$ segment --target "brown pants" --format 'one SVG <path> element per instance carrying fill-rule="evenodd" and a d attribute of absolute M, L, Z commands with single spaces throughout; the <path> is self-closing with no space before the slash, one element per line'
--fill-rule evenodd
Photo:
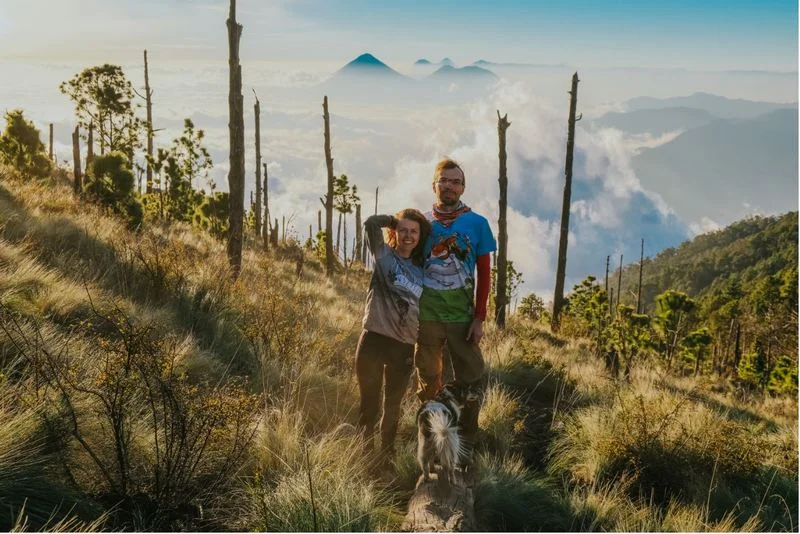
<path fill-rule="evenodd" d="M 451 387 L 463 403 L 460 425 L 462 429 L 462 434 L 468 444 L 474 443 L 478 428 L 478 417 L 483 395 L 483 389 L 485 378 L 485 364 L 479 346 L 466 339 L 471 323 L 447 323 L 428 321 L 420 321 L 418 339 L 414 359 L 417 370 L 418 383 L 417 396 L 423 401 L 434 399 L 442 388 L 445 376 L 450 383 L 448 363 L 442 354 L 445 350 L 449 355 L 453 377 Z"/>
<path fill-rule="evenodd" d="M 381 445 L 382 451 L 391 454 L 394 449 L 394 442 L 397 431 L 401 403 L 409 383 L 413 368 L 414 345 L 403 343 L 387 336 L 364 330 L 361 335 L 356 353 L 356 371 L 361 398 L 358 424 L 368 441 L 368 447 L 374 447 L 374 432 L 381 404 L 381 393 L 383 388 L 383 416 L 380 423 Z M 385 390 L 383 387 L 385 378 Z"/>

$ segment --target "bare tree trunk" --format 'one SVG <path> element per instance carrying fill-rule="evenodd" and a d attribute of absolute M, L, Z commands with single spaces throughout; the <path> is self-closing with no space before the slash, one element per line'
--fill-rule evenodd
<path fill-rule="evenodd" d="M 337 257 L 338 257 L 340 250 L 340 242 L 342 222 L 342 214 L 340 211 L 338 214 L 338 219 L 337 230 L 335 250 Z"/>
<path fill-rule="evenodd" d="M 147 141 L 146 148 L 147 152 L 146 171 L 146 194 L 152 193 L 153 185 L 153 170 L 151 161 L 153 157 L 153 136 L 154 132 L 152 118 L 152 100 L 151 98 L 153 93 L 150 87 L 149 80 L 149 72 L 147 50 L 144 50 L 144 65 L 145 87 L 146 111 L 146 135 Z"/>
<path fill-rule="evenodd" d="M 318 210 L 318 232 L 321 232 L 322 230 L 322 225 L 321 210 Z"/>
<path fill-rule="evenodd" d="M 257 237 L 261 235 L 261 219 L 262 215 L 261 210 L 261 160 L 260 137 L 260 103 L 256 95 L 254 107 L 255 125 L 255 152 L 256 156 L 255 160 L 256 176 L 256 193 L 255 216 L 255 233 Z"/>
<path fill-rule="evenodd" d="M 643 265 L 643 256 L 644 244 L 644 240 L 642 237 L 641 244 L 640 264 L 639 277 L 637 296 L 637 300 L 636 313 L 639 314 L 641 313 L 641 297 L 642 287 Z"/>
<path fill-rule="evenodd" d="M 378 199 L 379 187 L 376 187 L 375 198 L 375 204 L 374 211 L 374 215 L 377 215 L 378 203 Z"/>
<path fill-rule="evenodd" d="M 88 134 L 87 146 L 86 169 L 84 173 L 88 175 L 91 171 L 91 167 L 93 163 L 94 157 L 94 139 L 93 141 L 94 123 L 90 122 Z"/>
<path fill-rule="evenodd" d="M 362 242 L 363 236 L 362 232 L 361 209 L 361 205 L 357 203 L 355 211 L 355 223 L 356 227 L 355 231 L 356 233 L 353 256 L 354 260 L 357 258 L 363 262 L 361 254 L 362 246 Z"/>
<path fill-rule="evenodd" d="M 134 142 L 132 138 L 134 134 L 133 119 L 130 119 L 127 124 L 127 132 L 130 141 L 127 145 L 127 153 L 128 159 L 132 169 L 134 166 Z M 137 191 L 141 192 L 140 189 Z M 125 139 L 123 136 L 123 140 Z"/>
<path fill-rule="evenodd" d="M 551 326 L 554 331 L 558 331 L 561 311 L 563 304 L 563 293 L 566 267 L 571 193 L 573 157 L 575 132 L 575 124 L 581 117 L 576 118 L 578 76 L 576 71 L 572 78 L 572 84 L 570 94 L 570 102 L 565 170 L 565 182 L 562 205 L 562 211 L 557 269 L 552 320 Z"/>
<path fill-rule="evenodd" d="M 243 236 L 244 202 L 244 134 L 242 80 L 241 66 L 239 59 L 239 46 L 243 26 L 236 21 L 236 0 L 230 0 L 229 16 L 227 20 L 229 52 L 229 127 L 230 149 L 229 158 L 230 168 L 228 177 L 229 191 L 229 231 L 227 253 L 233 276 L 235 280 L 241 271 Z"/>
<path fill-rule="evenodd" d="M 610 311 L 614 309 L 614 290 L 613 285 L 610 289 L 609 298 L 609 317 L 613 317 L 612 311 Z"/>
<path fill-rule="evenodd" d="M 347 220 L 346 214 L 339 214 L 344 219 L 343 226 L 343 242 L 342 246 L 343 252 L 343 262 L 346 269 L 347 266 L 347 229 L 346 218 Z"/>
<path fill-rule="evenodd" d="M 53 140 L 53 123 L 49 123 L 49 157 L 50 161 L 54 161 Z"/>
<path fill-rule="evenodd" d="M 312 228 L 312 224 L 309 224 L 309 244 L 312 244 L 313 246 L 313 237 Z"/>
<path fill-rule="evenodd" d="M 283 215 L 281 221 L 282 222 L 281 229 L 282 229 L 281 234 L 281 242 L 285 244 L 286 240 L 286 224 L 285 215 Z"/>
<path fill-rule="evenodd" d="M 605 276 L 605 287 L 606 295 L 609 300 L 609 306 L 608 310 L 610 317 L 611 305 L 611 297 L 609 294 L 609 288 L 608 283 L 609 275 L 610 259 L 610 255 L 607 255 L 606 267 Z"/>
<path fill-rule="evenodd" d="M 106 145 L 106 139 L 102 131 L 100 137 L 100 154 L 104 156 L 106 148 L 107 145 L 110 151 L 114 145 L 114 134 L 113 123 L 110 117 L 109 119 L 108 134 L 108 144 Z"/>
<path fill-rule="evenodd" d="M 273 247 L 277 248 L 278 244 L 279 230 L 279 223 L 277 217 L 274 220 L 274 225 L 271 231 L 271 235 L 270 237 Z"/>
<path fill-rule="evenodd" d="M 269 176 L 267 176 L 267 164 L 263 162 L 264 170 L 264 224 L 261 232 L 264 234 L 264 250 L 269 250 L 269 238 L 270 240 L 269 231 Z"/>
<path fill-rule="evenodd" d="M 79 126 L 76 126 L 72 135 L 73 155 L 73 168 L 74 180 L 73 184 L 75 193 L 80 193 L 82 188 L 82 180 L 80 156 L 79 131 Z"/>
<path fill-rule="evenodd" d="M 619 272 L 618 279 L 617 296 L 616 300 L 618 308 L 621 304 L 621 284 L 623 264 L 623 256 L 621 253 L 620 257 Z"/>
<path fill-rule="evenodd" d="M 329 278 L 333 277 L 334 265 L 332 234 L 333 198 L 334 175 L 330 144 L 330 132 L 328 106 L 328 101 L 327 96 L 324 96 L 323 104 L 324 132 L 324 147 L 327 170 L 327 192 L 324 203 L 326 211 L 326 276 Z"/>
<path fill-rule="evenodd" d="M 511 124 L 507 119 L 507 114 L 501 117 L 498 109 L 497 114 L 498 118 L 499 162 L 499 208 L 498 231 L 498 252 L 495 301 L 495 318 L 498 328 L 505 329 L 507 299 L 507 244 L 508 240 L 507 227 L 507 188 L 508 184 L 507 171 L 506 131 Z"/>

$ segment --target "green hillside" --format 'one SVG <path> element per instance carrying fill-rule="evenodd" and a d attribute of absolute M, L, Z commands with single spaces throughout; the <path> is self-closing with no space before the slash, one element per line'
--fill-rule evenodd
<path fill-rule="evenodd" d="M 642 299 L 645 310 L 654 311 L 656 295 L 670 288 L 685 292 L 693 297 L 709 299 L 718 294 L 727 286 L 736 283 L 740 284 L 744 295 L 748 295 L 768 276 L 782 276 L 792 269 L 797 270 L 798 246 L 798 212 L 791 212 L 781 216 L 769 217 L 753 217 L 739 221 L 723 229 L 698 236 L 674 248 L 665 249 L 652 258 L 645 258 L 643 266 Z M 635 305 L 635 296 L 638 289 L 639 265 L 628 265 L 623 269 L 622 302 Z M 612 277 L 611 283 L 615 285 L 616 278 Z"/>

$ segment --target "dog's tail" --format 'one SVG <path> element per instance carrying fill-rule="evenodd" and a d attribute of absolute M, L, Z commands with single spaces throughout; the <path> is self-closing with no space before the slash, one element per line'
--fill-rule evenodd
<path fill-rule="evenodd" d="M 430 429 L 437 455 L 443 468 L 449 471 L 458 466 L 459 458 L 462 453 L 462 446 L 457 426 L 455 421 L 451 421 L 450 415 L 445 412 L 440 411 L 430 412 Z"/>

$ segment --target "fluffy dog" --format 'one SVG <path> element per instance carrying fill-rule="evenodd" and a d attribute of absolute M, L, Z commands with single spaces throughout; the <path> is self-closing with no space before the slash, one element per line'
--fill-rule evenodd
<path fill-rule="evenodd" d="M 436 460 L 441 467 L 437 477 L 442 480 L 444 474 L 450 484 L 455 484 L 455 469 L 458 465 L 460 456 L 462 452 L 462 446 L 459 434 L 460 407 L 454 395 L 447 389 L 443 389 L 434 400 L 426 401 L 417 412 L 418 440 L 417 459 L 423 473 L 424 481 L 430 481 L 430 474 L 434 469 L 434 464 Z"/>

